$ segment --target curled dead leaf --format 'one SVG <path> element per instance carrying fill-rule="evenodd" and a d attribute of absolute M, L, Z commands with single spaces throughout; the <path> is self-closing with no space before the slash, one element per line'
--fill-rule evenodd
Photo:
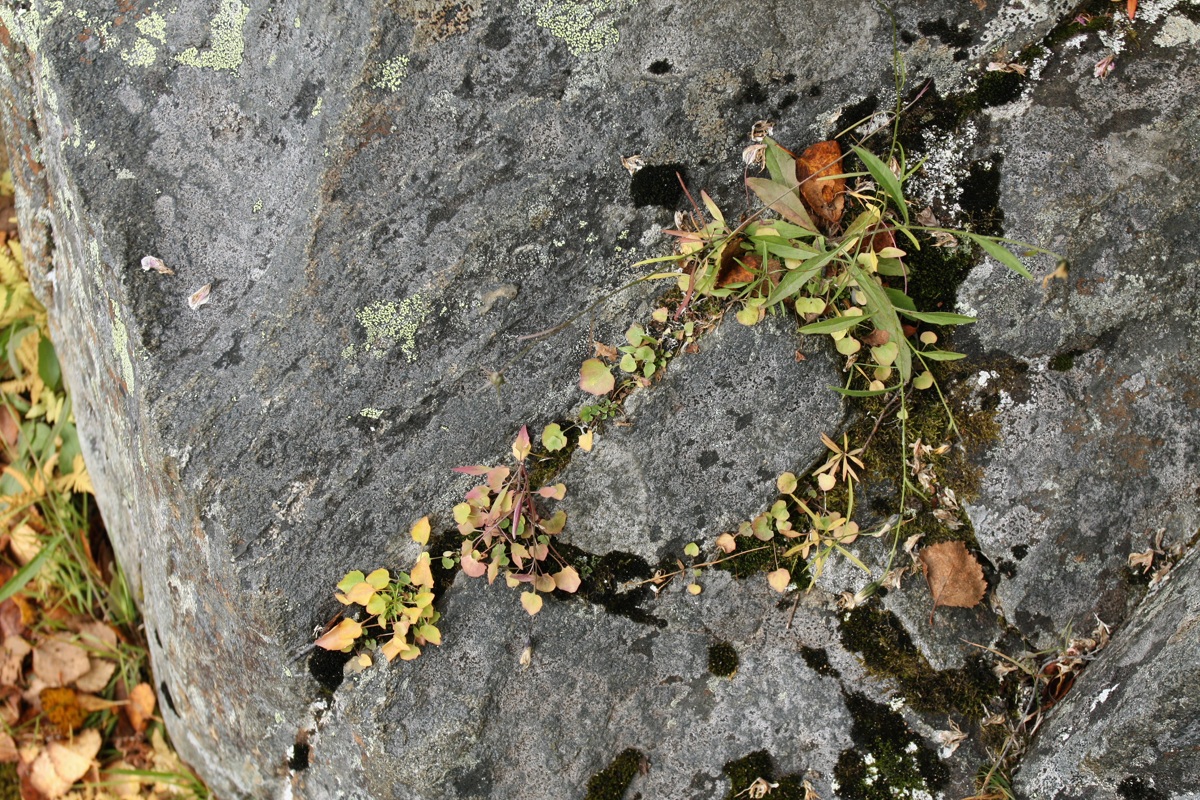
<path fill-rule="evenodd" d="M 844 178 L 830 178 L 843 172 L 841 148 L 835 140 L 829 140 L 812 145 L 797 158 L 797 177 L 800 182 L 801 199 L 812 213 L 829 226 L 836 226 L 842 218 L 845 200 L 844 195 L 846 183 Z"/>
<path fill-rule="evenodd" d="M 0 685 L 15 686 L 22 673 L 23 660 L 34 648 L 20 636 L 9 636 L 4 639 L 2 650 L 0 650 Z"/>
<path fill-rule="evenodd" d="M 140 683 L 130 692 L 128 704 L 125 708 L 126 715 L 132 727 L 139 733 L 144 731 L 152 718 L 156 705 L 156 696 L 151 686 L 146 683 Z"/>

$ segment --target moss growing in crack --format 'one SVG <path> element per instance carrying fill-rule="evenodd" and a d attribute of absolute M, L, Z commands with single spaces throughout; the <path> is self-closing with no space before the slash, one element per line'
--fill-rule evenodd
<path fill-rule="evenodd" d="M 840 677 L 840 672 L 830 664 L 827 653 L 824 649 L 802 646 L 800 651 L 801 655 L 808 667 L 820 675 L 831 677 Z"/>
<path fill-rule="evenodd" d="M 615 550 L 599 557 L 563 542 L 556 542 L 556 549 L 578 572 L 582 580 L 581 586 L 573 596 L 583 601 L 601 605 L 607 611 L 638 623 L 658 627 L 666 627 L 666 621 L 646 611 L 645 607 L 652 599 L 651 583 L 646 581 L 653 575 L 653 570 L 645 560 L 633 554 Z"/>
<path fill-rule="evenodd" d="M 731 789 L 725 796 L 725 800 L 732 800 L 749 796 L 750 788 L 757 780 L 765 781 L 769 784 L 777 784 L 767 796 L 774 800 L 803 800 L 808 796 L 805 789 L 802 774 L 789 774 L 775 779 L 775 766 L 772 758 L 766 750 L 754 751 L 743 758 L 725 763 L 722 771 L 731 781 Z"/>
<path fill-rule="evenodd" d="M 1000 684 L 982 656 L 972 657 L 962 669 L 935 671 L 916 647 L 898 619 L 876 600 L 847 612 L 839 623 L 843 645 L 861 655 L 865 666 L 873 674 L 893 679 L 912 708 L 924 713 L 944 715 L 955 712 L 971 719 L 977 719 L 989 701 L 1000 692 Z"/>
<path fill-rule="evenodd" d="M 630 784 L 640 769 L 645 757 L 638 749 L 628 748 L 620 753 L 607 767 L 594 775 L 588 780 L 585 800 L 622 800 Z"/>
<path fill-rule="evenodd" d="M 1025 77 L 1015 72 L 991 71 L 983 73 L 975 90 L 980 108 L 987 108 L 1007 104 L 1018 99 L 1028 81 Z"/>
<path fill-rule="evenodd" d="M 851 735 L 856 747 L 842 751 L 834 771 L 839 796 L 845 800 L 895 800 L 899 798 L 919 798 L 932 796 L 949 780 L 948 770 L 939 760 L 937 755 L 904 721 L 898 713 L 857 693 L 850 693 L 844 698 L 852 719 Z"/>
<path fill-rule="evenodd" d="M 717 642 L 709 646 L 708 653 L 708 669 L 711 674 L 720 677 L 732 677 L 736 672 L 740 663 L 737 651 L 732 645 L 726 642 Z"/>
<path fill-rule="evenodd" d="M 962 246 L 951 249 L 935 247 L 931 238 L 921 234 L 922 246 L 920 250 L 911 249 L 906 257 L 906 265 L 910 271 L 910 279 L 908 283 L 908 293 L 917 308 L 926 311 L 953 311 L 957 300 L 957 289 L 978 260 L 971 248 Z"/>

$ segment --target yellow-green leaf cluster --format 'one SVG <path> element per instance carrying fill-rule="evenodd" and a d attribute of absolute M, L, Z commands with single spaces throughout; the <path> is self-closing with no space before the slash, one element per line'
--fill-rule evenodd
<path fill-rule="evenodd" d="M 421 647 L 427 644 L 441 645 L 441 632 L 436 626 L 441 614 L 433 608 L 434 595 L 429 553 L 423 551 L 409 573 L 401 572 L 394 577 L 385 569 L 378 569 L 366 575 L 358 570 L 347 573 L 337 585 L 336 598 L 345 606 L 359 605 L 363 607 L 367 618 L 366 623 L 347 616 L 317 640 L 316 645 L 324 649 L 350 652 L 370 628 L 379 630 L 380 639 L 387 637 L 380 649 L 389 662 L 398 656 L 403 660 L 413 660 L 421 654 Z M 429 538 L 429 519 L 425 517 L 413 526 L 413 539 Z"/>

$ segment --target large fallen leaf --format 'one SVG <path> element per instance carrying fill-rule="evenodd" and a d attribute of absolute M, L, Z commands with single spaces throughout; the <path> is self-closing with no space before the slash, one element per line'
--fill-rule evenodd
<path fill-rule="evenodd" d="M 986 591 L 986 584 L 980 564 L 967 550 L 963 541 L 945 541 L 923 548 L 919 554 L 934 602 L 934 609 L 940 606 L 968 608 L 978 605 Z"/>
<path fill-rule="evenodd" d="M 835 226 L 842 218 L 845 200 L 844 195 L 846 183 L 844 178 L 830 178 L 843 172 L 841 148 L 836 141 L 830 140 L 812 145 L 797 158 L 797 177 L 800 182 L 801 197 L 807 207 L 818 219 L 830 226 Z"/>
<path fill-rule="evenodd" d="M 72 740 L 49 743 L 33 762 L 30 771 L 30 781 L 35 788 L 51 800 L 66 794 L 74 783 L 88 773 L 101 746 L 101 738 L 99 732 L 93 729 L 86 729 Z"/>
<path fill-rule="evenodd" d="M 54 636 L 38 644 L 33 651 L 33 673 L 49 686 L 54 687 L 66 686 L 88 673 L 91 668 L 91 663 L 85 650 L 60 636 Z"/>

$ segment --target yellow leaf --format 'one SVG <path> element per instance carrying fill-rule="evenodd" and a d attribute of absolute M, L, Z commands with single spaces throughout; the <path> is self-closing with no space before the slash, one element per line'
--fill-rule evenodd
<path fill-rule="evenodd" d="M 423 552 L 419 557 L 410 574 L 412 582 L 415 586 L 433 587 L 434 584 L 430 566 L 430 556 L 428 552 Z"/>
<path fill-rule="evenodd" d="M 352 647 L 354 643 L 363 633 L 362 625 L 351 619 L 345 618 L 338 625 L 319 638 L 315 641 L 316 646 L 329 650 L 335 650 L 346 652 Z"/>
<path fill-rule="evenodd" d="M 415 659 L 420 656 L 421 652 L 420 648 L 414 645 L 409 645 L 406 649 L 401 652 L 400 655 L 402 661 L 410 661 Z"/>
<path fill-rule="evenodd" d="M 355 603 L 365 606 L 378 591 L 365 580 L 352 587 L 346 594 L 346 604 Z"/>
<path fill-rule="evenodd" d="M 594 432 L 590 430 L 580 435 L 578 441 L 578 446 L 586 452 L 590 452 L 593 447 Z"/>
<path fill-rule="evenodd" d="M 402 655 L 406 651 L 412 647 L 406 640 L 403 634 L 398 633 L 391 639 L 382 645 L 381 650 L 386 659 L 390 662 L 398 655 Z"/>
<path fill-rule="evenodd" d="M 428 516 L 424 516 L 412 526 L 410 533 L 414 541 L 423 546 L 428 543 L 431 531 L 430 521 Z"/>
<path fill-rule="evenodd" d="M 526 592 L 521 594 L 521 603 L 526 612 L 530 615 L 535 615 L 541 610 L 543 603 L 542 597 L 535 592 Z"/>
<path fill-rule="evenodd" d="M 702 592 L 702 588 L 699 584 L 694 583 L 687 585 L 687 590 L 690 594 L 694 595 L 698 595 Z"/>
<path fill-rule="evenodd" d="M 767 577 L 769 585 L 777 592 L 782 593 L 786 592 L 788 586 L 791 580 L 789 571 L 785 568 L 781 568 L 768 573 Z"/>
<path fill-rule="evenodd" d="M 440 630 L 432 624 L 424 624 L 418 630 L 418 635 L 427 642 L 436 645 L 440 645 L 442 641 Z"/>

